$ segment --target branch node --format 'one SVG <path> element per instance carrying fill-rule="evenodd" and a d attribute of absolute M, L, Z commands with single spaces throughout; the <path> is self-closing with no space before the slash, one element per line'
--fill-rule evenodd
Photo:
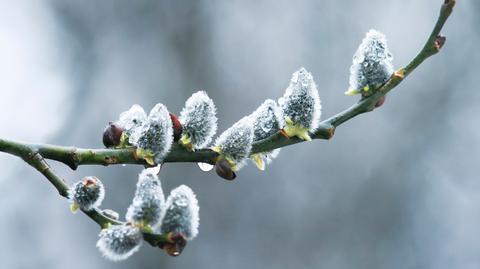
<path fill-rule="evenodd" d="M 332 138 L 334 136 L 336 129 L 334 126 L 332 126 L 326 130 L 328 130 L 328 136 L 325 138 L 328 140 Z"/>
<path fill-rule="evenodd" d="M 107 166 L 109 165 L 118 163 L 118 158 L 116 156 L 112 156 L 106 155 L 104 159 L 105 161 L 104 165 Z"/>
<path fill-rule="evenodd" d="M 394 75 L 394 79 L 395 78 L 402 80 L 405 78 L 405 69 L 403 68 L 400 69 L 394 72 L 393 77 Z"/>
<path fill-rule="evenodd" d="M 446 41 L 446 37 L 440 34 L 438 35 L 437 36 L 435 40 L 434 45 L 434 46 L 436 50 L 436 52 L 439 52 L 444 45 Z"/>

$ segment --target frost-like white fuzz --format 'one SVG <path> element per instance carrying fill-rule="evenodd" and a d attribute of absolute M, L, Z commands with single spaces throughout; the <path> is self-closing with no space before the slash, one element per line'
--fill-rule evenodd
<path fill-rule="evenodd" d="M 158 103 L 151 110 L 147 119 L 140 128 L 137 128 L 134 133 L 130 136 L 129 141 L 132 145 L 135 145 L 141 149 L 151 151 L 154 155 L 154 159 L 157 164 L 162 162 L 164 157 L 166 156 L 170 149 L 173 141 L 173 131 L 172 122 L 167 107 L 160 103 Z"/>
<path fill-rule="evenodd" d="M 162 222 L 161 229 L 161 233 L 164 234 L 171 232 L 177 232 L 183 234 L 187 240 L 192 240 L 197 236 L 199 223 L 199 209 L 198 202 L 194 193 L 188 186 L 182 185 L 171 191 L 166 203 L 166 210 Z"/>
<path fill-rule="evenodd" d="M 154 229 L 160 222 L 161 215 L 164 209 L 165 204 L 165 200 L 160 180 L 157 175 L 148 169 L 144 169 L 139 176 L 136 191 L 132 203 L 127 210 L 126 217 L 127 221 L 137 224 L 141 226 L 148 225 Z"/>
<path fill-rule="evenodd" d="M 112 261 L 121 261 L 126 259 L 129 257 L 139 249 L 142 243 L 142 233 L 139 228 L 133 226 L 127 225 L 113 225 L 107 229 L 103 229 L 98 236 L 100 237 L 96 245 L 104 257 Z"/>
<path fill-rule="evenodd" d="M 186 145 L 191 144 L 192 149 L 202 148 L 208 145 L 211 141 L 217 130 L 217 125 L 216 108 L 212 100 L 204 91 L 198 91 L 188 98 L 182 111 L 181 111 L 179 119 L 183 128 L 183 135 L 180 142 Z"/>
<path fill-rule="evenodd" d="M 271 99 L 266 99 L 252 114 L 252 119 L 254 126 L 254 141 L 258 141 L 269 137 L 277 133 L 284 125 L 284 121 L 281 110 L 275 101 Z"/>
<path fill-rule="evenodd" d="M 372 89 L 372 90 L 382 85 L 390 78 L 394 71 L 394 68 L 392 63 L 393 57 L 387 46 L 387 41 L 385 35 L 377 31 L 372 29 L 366 35 L 353 57 L 352 65 L 350 68 L 350 86 L 348 94 L 351 93 L 359 93 L 366 90 Z M 368 86 L 369 88 L 363 89 Z"/>
<path fill-rule="evenodd" d="M 125 111 L 120 114 L 119 119 L 117 123 L 124 131 L 129 136 L 133 133 L 136 128 L 140 128 L 145 121 L 147 120 L 147 116 L 144 110 L 140 105 L 136 104 L 129 109 L 130 110 Z"/>
<path fill-rule="evenodd" d="M 237 122 L 232 126 L 221 134 L 217 139 L 215 145 L 213 149 L 223 155 L 230 164 L 233 170 L 235 171 L 239 169 L 244 165 L 246 160 L 249 156 L 251 151 L 253 141 L 254 133 L 253 123 L 251 117 L 248 116 L 243 118 Z"/>
<path fill-rule="evenodd" d="M 84 178 L 76 183 L 70 188 L 69 193 L 69 199 L 72 204 L 72 211 L 74 211 L 78 208 L 88 211 L 100 206 L 103 200 L 105 195 L 105 191 L 104 186 L 101 181 L 97 178 L 93 176 L 89 176 Z"/>
<path fill-rule="evenodd" d="M 315 131 L 319 125 L 321 114 L 321 104 L 319 94 L 314 80 L 311 74 L 303 67 L 294 73 L 293 74 L 290 83 L 283 97 L 279 99 L 279 104 L 282 108 L 283 115 L 287 121 L 291 121 L 292 124 L 311 132 Z"/>
<path fill-rule="evenodd" d="M 254 126 L 254 142 L 260 140 L 265 139 L 275 134 L 284 127 L 284 119 L 280 108 L 274 100 L 267 99 L 263 104 L 259 106 L 251 116 Z M 277 149 L 272 151 L 266 152 L 258 153 L 253 156 L 252 160 L 260 169 L 264 168 L 264 163 L 270 163 L 272 159 L 278 156 L 280 149 Z"/>

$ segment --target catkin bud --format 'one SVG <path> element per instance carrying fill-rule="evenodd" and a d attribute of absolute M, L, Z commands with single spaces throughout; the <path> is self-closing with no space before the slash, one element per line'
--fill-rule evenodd
<path fill-rule="evenodd" d="M 165 205 L 165 200 L 160 180 L 157 175 L 148 169 L 144 169 L 139 176 L 136 191 L 132 203 L 129 207 L 126 214 L 126 219 L 135 225 L 144 228 L 153 228 L 160 224 L 160 220 L 163 209 Z"/>
<path fill-rule="evenodd" d="M 239 170 L 245 163 L 246 158 L 248 158 L 250 154 L 252 146 L 254 133 L 252 121 L 250 117 L 244 117 L 228 129 L 221 134 L 217 139 L 215 145 L 212 149 L 220 154 L 219 160 L 223 159 L 227 160 L 234 172 L 235 171 Z"/>
<path fill-rule="evenodd" d="M 211 141 L 217 130 L 217 125 L 216 108 L 212 100 L 204 91 L 198 91 L 188 98 L 182 111 L 179 118 L 183 128 L 183 134 L 179 142 L 188 149 L 193 150 L 207 146 Z"/>
<path fill-rule="evenodd" d="M 169 151 L 173 141 L 173 131 L 171 118 L 167 108 L 163 104 L 159 103 L 151 110 L 147 119 L 141 127 L 136 129 L 130 136 L 129 141 L 132 145 L 136 145 L 138 147 L 137 154 L 139 157 L 144 158 L 150 165 L 161 163 Z"/>
<path fill-rule="evenodd" d="M 165 234 L 173 232 L 176 233 L 181 233 L 187 240 L 191 240 L 197 236 L 199 223 L 199 209 L 198 202 L 192 190 L 188 186 L 182 185 L 172 190 L 166 202 L 166 209 L 161 226 L 161 233 Z"/>
<path fill-rule="evenodd" d="M 284 126 L 284 121 L 281 110 L 275 101 L 268 98 L 263 104 L 259 106 L 251 116 L 252 118 L 254 130 L 254 135 L 253 142 L 265 139 L 275 134 L 281 130 Z M 255 163 L 260 170 L 265 170 L 265 163 L 270 163 L 272 159 L 278 156 L 280 149 L 277 149 L 272 151 L 253 154 L 250 156 L 251 160 Z"/>
<path fill-rule="evenodd" d="M 393 57 L 387 46 L 387 43 L 385 35 L 378 31 L 371 29 L 366 35 L 353 57 L 352 65 L 350 68 L 350 83 L 349 90 L 345 93 L 348 95 L 361 94 L 365 96 L 368 96 L 373 93 L 376 89 L 382 85 L 390 78 L 394 71 L 393 62 Z"/>
<path fill-rule="evenodd" d="M 96 245 L 104 257 L 112 261 L 121 261 L 126 259 L 136 252 L 140 247 L 143 239 L 141 230 L 137 227 L 132 226 L 128 225 L 113 225 L 108 228 L 101 231 L 99 235 L 99 239 Z"/>
<path fill-rule="evenodd" d="M 128 142 L 128 137 L 137 129 L 143 124 L 147 117 L 142 107 L 136 104 L 128 110 L 121 113 L 118 121 L 114 122 L 110 122 L 108 126 L 105 129 L 103 135 L 103 142 L 106 147 L 119 147 L 125 146 Z"/>
<path fill-rule="evenodd" d="M 83 178 L 81 181 L 76 182 L 69 190 L 69 199 L 71 203 L 71 208 L 72 212 L 76 212 L 78 208 L 83 209 L 81 210 L 89 211 L 97 207 L 99 207 L 103 200 L 105 195 L 105 190 L 103 185 L 101 181 L 97 178 L 93 176 Z"/>
<path fill-rule="evenodd" d="M 135 129 L 139 128 L 147 119 L 147 116 L 144 110 L 140 105 L 136 104 L 134 104 L 130 109 L 121 113 L 118 120 L 117 124 L 122 127 L 125 133 L 129 136 L 133 133 Z"/>
<path fill-rule="evenodd" d="M 279 104 L 282 108 L 283 115 L 285 120 L 284 132 L 290 137 L 296 136 L 307 141 L 311 140 L 308 132 L 314 132 L 317 128 L 319 126 L 321 113 L 321 104 L 317 88 L 312 76 L 304 67 L 293 73 L 289 86 L 283 97 L 278 100 Z"/>

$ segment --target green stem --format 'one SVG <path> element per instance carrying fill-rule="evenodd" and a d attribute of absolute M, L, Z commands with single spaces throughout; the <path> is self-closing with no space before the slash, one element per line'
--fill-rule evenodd
<path fill-rule="evenodd" d="M 50 183 L 54 186 L 61 196 L 68 199 L 69 187 L 65 181 L 55 173 L 55 172 L 48 164 L 43 157 L 39 148 L 46 148 L 44 147 L 34 146 L 23 143 L 0 139 L 0 151 L 2 151 L 21 158 L 31 166 L 45 176 Z M 121 225 L 126 223 L 112 219 L 103 214 L 100 210 L 95 209 L 90 211 L 81 210 L 102 228 L 106 228 L 109 224 L 116 225 Z M 162 246 L 162 243 L 169 242 L 165 236 L 161 234 L 144 233 L 145 235 L 144 239 L 153 246 Z M 61 151 L 61 147 L 55 146 L 47 147 L 46 151 L 55 152 Z M 71 148 L 69 148 L 71 153 Z"/>

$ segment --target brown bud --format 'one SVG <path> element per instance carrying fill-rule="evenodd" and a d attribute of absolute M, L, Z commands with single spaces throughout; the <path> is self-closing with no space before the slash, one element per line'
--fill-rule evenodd
<path fill-rule="evenodd" d="M 120 144 L 121 137 L 123 132 L 123 129 L 115 123 L 109 122 L 109 124 L 105 129 L 103 133 L 103 144 L 108 148 L 112 147 L 117 146 Z"/>
<path fill-rule="evenodd" d="M 283 128 L 281 129 L 280 130 L 280 134 L 284 136 L 285 138 L 289 139 L 290 137 L 289 136 Z"/>
<path fill-rule="evenodd" d="M 181 124 L 177 116 L 171 113 L 169 113 L 171 119 L 174 132 L 174 140 L 175 142 L 179 140 L 181 137 L 183 129 Z"/>
<path fill-rule="evenodd" d="M 227 180 L 232 180 L 236 178 L 236 174 L 235 174 L 227 160 L 223 159 L 221 159 L 216 162 L 215 167 L 216 173 L 221 177 Z"/>
<path fill-rule="evenodd" d="M 386 95 L 384 95 L 380 97 L 376 103 L 375 106 L 377 108 L 383 105 L 386 99 Z"/>
<path fill-rule="evenodd" d="M 90 176 L 83 178 L 82 183 L 85 187 L 91 187 L 98 183 L 98 178 L 97 178 L 93 176 Z"/>
<path fill-rule="evenodd" d="M 167 254 L 171 256 L 178 256 L 181 254 L 187 243 L 187 241 L 184 235 L 180 233 L 169 233 L 168 238 L 169 242 L 164 244 L 163 247 Z"/>
<path fill-rule="evenodd" d="M 435 47 L 438 52 L 441 48 L 442 48 L 446 41 L 446 37 L 442 35 L 438 35 L 435 40 Z"/>

